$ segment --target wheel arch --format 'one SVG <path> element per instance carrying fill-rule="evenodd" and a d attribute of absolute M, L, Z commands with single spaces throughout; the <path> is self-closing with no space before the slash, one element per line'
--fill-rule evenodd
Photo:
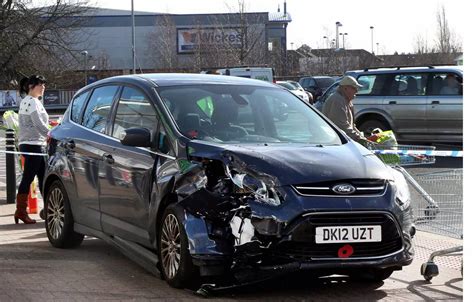
<path fill-rule="evenodd" d="M 370 120 L 377 120 L 387 124 L 390 128 L 391 129 L 395 131 L 396 130 L 394 126 L 393 120 L 385 112 L 377 111 L 361 111 L 356 114 L 356 124 L 358 127 L 363 123 Z"/>

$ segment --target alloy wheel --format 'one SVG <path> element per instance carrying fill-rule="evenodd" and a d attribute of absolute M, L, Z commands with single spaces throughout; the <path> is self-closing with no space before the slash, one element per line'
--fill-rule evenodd
<path fill-rule="evenodd" d="M 178 220 L 174 214 L 168 214 L 165 219 L 162 226 L 162 233 L 160 246 L 160 250 L 162 262 L 162 266 L 165 274 L 169 280 L 175 277 L 178 271 L 180 265 L 181 255 L 180 233 Z"/>
<path fill-rule="evenodd" d="M 48 205 L 46 217 L 47 225 L 48 223 L 49 232 L 52 238 L 57 240 L 61 235 L 63 231 L 65 215 L 64 206 L 64 196 L 62 192 L 59 188 L 54 188 L 49 195 L 48 200 Z"/>

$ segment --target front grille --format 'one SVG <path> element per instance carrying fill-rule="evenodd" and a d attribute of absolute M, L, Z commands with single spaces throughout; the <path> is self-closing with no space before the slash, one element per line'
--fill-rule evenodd
<path fill-rule="evenodd" d="M 294 185 L 293 187 L 295 191 L 301 195 L 320 196 L 366 196 L 381 195 L 385 191 L 387 184 L 386 180 L 376 179 L 348 179 L 346 180 L 327 181 L 325 182 L 311 183 Z M 340 184 L 348 184 L 352 185 L 356 189 L 353 193 L 345 195 L 338 194 L 332 190 L 333 187 Z"/>
<path fill-rule="evenodd" d="M 273 256 L 284 258 L 290 258 L 300 260 L 309 260 L 313 258 L 327 259 L 334 258 L 338 258 L 338 250 L 348 243 L 315 244 L 315 231 L 316 227 L 325 226 L 346 226 L 369 225 L 381 225 L 382 229 L 382 242 L 349 243 L 353 248 L 354 252 L 350 258 L 379 257 L 393 253 L 400 250 L 403 245 L 401 237 L 395 221 L 390 215 L 379 213 L 368 213 L 360 214 L 350 213 L 348 214 L 326 214 L 310 215 L 302 218 L 291 226 L 288 232 L 287 240 L 282 241 L 271 249 Z"/>

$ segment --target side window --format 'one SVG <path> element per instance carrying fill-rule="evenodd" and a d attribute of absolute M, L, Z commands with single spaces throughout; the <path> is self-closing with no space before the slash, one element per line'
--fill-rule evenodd
<path fill-rule="evenodd" d="M 437 73 L 433 75 L 429 91 L 429 95 L 462 95 L 462 78 L 457 75 L 453 73 Z"/>
<path fill-rule="evenodd" d="M 372 95 L 376 96 L 385 95 L 386 87 L 389 83 L 390 79 L 393 79 L 393 75 L 383 74 L 376 74 L 374 75 L 362 75 L 357 78 L 358 82 L 364 86 L 358 91 L 357 95 Z"/>
<path fill-rule="evenodd" d="M 112 136 L 116 138 L 120 138 L 122 132 L 126 129 L 138 127 L 149 129 L 153 137 L 154 137 L 157 126 L 158 119 L 157 114 L 151 103 L 149 101 L 147 97 L 140 91 L 136 89 L 128 87 L 125 87 L 121 95 L 117 108 L 112 131 Z"/>
<path fill-rule="evenodd" d="M 420 74 L 410 73 L 408 74 L 402 74 L 396 75 L 391 84 L 389 88 L 389 95 L 396 96 L 422 96 L 426 95 L 426 90 L 427 84 L 428 74 Z"/>
<path fill-rule="evenodd" d="M 107 121 L 108 116 L 111 109 L 111 105 L 118 88 L 117 86 L 103 86 L 95 89 L 92 94 L 85 110 L 82 125 L 95 131 L 103 133 L 105 132 Z"/>
<path fill-rule="evenodd" d="M 377 76 L 375 75 L 360 75 L 357 80 L 363 87 L 359 89 L 357 95 L 371 95 L 374 88 L 375 81 Z"/>
<path fill-rule="evenodd" d="M 71 109 L 71 120 L 77 123 L 80 123 L 80 114 L 89 93 L 87 92 L 85 92 L 78 96 L 76 96 L 72 102 Z"/>

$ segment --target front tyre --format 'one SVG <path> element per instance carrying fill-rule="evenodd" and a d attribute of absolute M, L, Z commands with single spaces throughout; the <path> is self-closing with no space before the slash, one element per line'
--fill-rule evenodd
<path fill-rule="evenodd" d="M 159 257 L 159 263 L 161 272 L 164 278 L 170 286 L 177 288 L 182 288 L 190 285 L 192 280 L 197 277 L 197 268 L 193 263 L 188 248 L 188 239 L 183 224 L 184 216 L 181 208 L 177 205 L 171 204 L 166 208 L 162 217 L 158 233 Z"/>
<path fill-rule="evenodd" d="M 56 180 L 51 185 L 46 196 L 45 209 L 44 207 L 46 232 L 50 242 L 54 247 L 61 248 L 71 248 L 79 246 L 83 242 L 84 235 L 74 231 L 74 221 L 67 194 L 64 187 L 60 181 Z"/>

